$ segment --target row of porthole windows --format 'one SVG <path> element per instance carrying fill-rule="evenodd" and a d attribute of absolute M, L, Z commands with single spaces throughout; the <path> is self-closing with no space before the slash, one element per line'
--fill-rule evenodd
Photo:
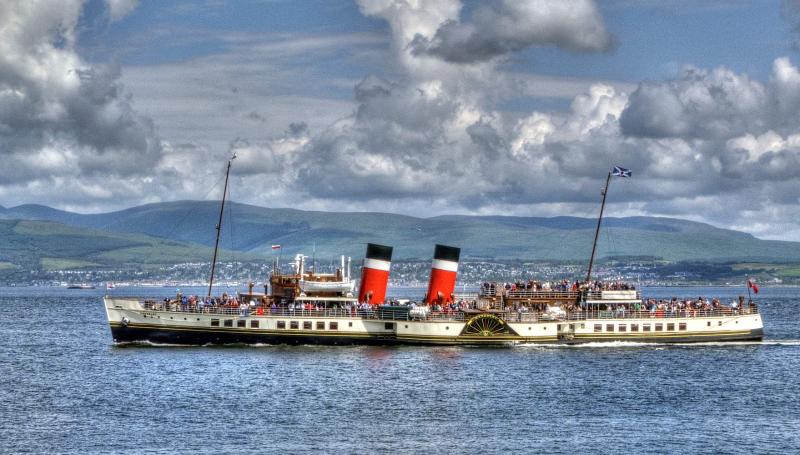
<path fill-rule="evenodd" d="M 326 325 L 325 321 L 288 321 L 289 323 L 288 328 L 292 330 L 300 330 L 300 322 L 302 322 L 302 330 L 326 330 Z M 222 321 L 222 327 L 234 327 L 234 319 L 226 319 Z M 236 328 L 247 328 L 247 320 L 240 319 L 236 321 Z M 329 330 L 338 330 L 338 321 L 330 321 L 327 325 Z M 277 321 L 276 326 L 277 329 L 287 329 L 287 321 Z M 260 324 L 260 320 L 254 319 L 250 321 L 250 328 L 259 328 Z M 211 319 L 210 324 L 213 327 L 220 327 L 220 319 Z M 385 329 L 390 330 L 394 329 L 394 323 L 385 323 Z M 353 323 L 348 321 L 348 327 L 353 327 Z"/>
<path fill-rule="evenodd" d="M 640 332 L 640 324 L 636 323 L 629 324 L 605 324 L 605 332 L 617 332 L 624 333 L 629 331 L 632 332 Z M 654 331 L 659 332 L 664 331 L 664 323 L 655 323 L 651 325 L 650 323 L 643 323 L 641 326 L 641 332 L 649 332 Z M 666 323 L 666 331 L 675 331 L 676 323 Z M 684 321 L 678 324 L 678 331 L 687 331 L 687 325 Z M 603 332 L 603 324 L 594 324 L 594 332 Z"/>

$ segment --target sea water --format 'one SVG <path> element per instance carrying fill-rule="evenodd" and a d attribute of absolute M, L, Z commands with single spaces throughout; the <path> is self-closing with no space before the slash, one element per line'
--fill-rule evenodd
<path fill-rule="evenodd" d="M 766 339 L 762 342 L 682 344 L 592 343 L 583 346 L 525 345 L 502 348 L 444 347 L 398 347 L 240 346 L 206 347 L 114 346 L 102 306 L 102 290 L 69 290 L 54 288 L 0 288 L 0 452 L 69 453 L 292 453 L 315 452 L 358 453 L 436 452 L 533 453 L 800 453 L 800 327 L 797 319 L 800 288 L 763 288 L 757 300 L 765 322 Z M 740 288 L 694 288 L 644 288 L 647 296 L 721 296 L 725 302 L 747 291 Z M 117 295 L 145 294 L 162 298 L 173 294 L 174 289 L 159 288 L 110 290 Z"/>

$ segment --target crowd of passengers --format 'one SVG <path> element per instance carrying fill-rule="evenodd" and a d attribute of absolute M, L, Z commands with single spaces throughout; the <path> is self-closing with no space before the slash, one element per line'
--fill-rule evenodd
<path fill-rule="evenodd" d="M 651 299 L 632 303 L 600 304 L 593 306 L 587 306 L 583 304 L 569 303 L 562 307 L 565 317 L 583 318 L 588 316 L 599 317 L 628 318 L 649 317 L 653 318 L 686 317 L 693 317 L 715 315 L 745 314 L 753 311 L 757 308 L 751 299 L 746 306 L 743 297 L 726 305 L 716 298 L 710 300 L 701 296 L 696 299 L 679 299 L 675 297 L 669 300 L 661 299 Z M 521 302 L 514 304 L 513 311 L 520 313 L 532 313 L 536 315 L 548 313 L 548 305 L 541 303 L 526 304 Z"/>
<path fill-rule="evenodd" d="M 382 305 L 374 305 L 366 303 L 335 302 L 325 306 L 319 303 L 297 301 L 281 305 L 264 297 L 242 301 L 236 296 L 229 296 L 226 292 L 220 297 L 205 297 L 194 295 L 184 295 L 179 292 L 176 299 L 165 298 L 161 301 L 145 300 L 145 308 L 162 311 L 234 314 L 242 316 L 273 314 L 310 314 L 321 310 L 334 311 L 355 316 L 372 316 L 380 307 L 401 305 L 393 299 Z M 560 307 L 566 317 L 580 317 L 592 316 L 621 318 L 628 317 L 694 317 L 715 314 L 736 314 L 754 311 L 755 305 L 751 300 L 746 308 L 743 296 L 727 305 L 715 298 L 710 300 L 701 296 L 696 299 L 651 299 L 630 303 L 602 304 L 587 307 L 582 303 L 569 302 Z M 548 282 L 541 283 L 532 280 L 527 283 L 504 283 L 503 288 L 510 292 L 520 289 L 528 289 L 538 291 L 558 291 L 579 289 L 622 290 L 634 290 L 634 286 L 621 282 L 604 283 L 596 281 L 583 288 L 576 282 L 571 284 L 566 280 L 552 284 Z M 417 308 L 424 309 L 426 313 L 441 314 L 451 314 L 475 309 L 479 306 L 476 300 L 455 299 L 451 296 L 450 301 L 438 302 L 426 305 L 412 301 L 405 303 L 413 313 Z M 552 309 L 545 303 L 514 302 L 502 309 L 508 312 L 531 314 L 535 316 L 551 313 Z M 495 283 L 484 283 L 482 289 L 487 289 Z"/>
<path fill-rule="evenodd" d="M 620 281 L 616 281 L 606 282 L 598 280 L 590 283 L 584 283 L 577 280 L 573 282 L 565 279 L 564 280 L 552 282 L 548 281 L 541 282 L 536 280 L 521 281 L 500 283 L 492 282 L 484 282 L 481 287 L 480 291 L 482 295 L 497 295 L 499 290 L 505 295 L 526 291 L 529 292 L 575 292 L 588 290 L 593 292 L 607 290 L 636 290 L 634 285 Z"/>
<path fill-rule="evenodd" d="M 392 300 L 382 305 L 373 305 L 368 303 L 340 302 L 330 303 L 327 307 L 319 302 L 302 302 L 298 301 L 282 304 L 262 298 L 258 299 L 242 300 L 235 296 L 229 296 L 226 292 L 220 297 L 205 297 L 178 293 L 177 298 L 173 299 L 166 298 L 161 301 L 146 300 L 144 303 L 145 309 L 160 311 L 189 312 L 239 315 L 240 316 L 279 314 L 311 314 L 318 311 L 339 312 L 344 315 L 363 316 L 372 316 L 379 307 L 398 305 L 396 301 Z M 435 311 L 457 311 L 467 308 L 467 304 L 463 303 L 456 306 L 448 304 L 444 307 L 437 305 Z M 411 302 L 411 308 L 415 307 L 416 303 Z M 473 309 L 476 302 L 472 302 Z"/>

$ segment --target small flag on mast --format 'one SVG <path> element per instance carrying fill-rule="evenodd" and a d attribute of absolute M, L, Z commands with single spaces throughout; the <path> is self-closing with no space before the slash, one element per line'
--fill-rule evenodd
<path fill-rule="evenodd" d="M 279 250 L 281 249 L 281 245 L 273 245 L 271 246 L 272 250 Z"/>
<path fill-rule="evenodd" d="M 612 174 L 613 176 L 624 177 L 631 177 L 631 170 L 617 166 L 614 166 L 612 170 Z"/>
<path fill-rule="evenodd" d="M 759 288 L 757 284 L 750 279 L 748 279 L 747 284 L 749 289 L 752 289 L 755 294 L 758 294 L 759 292 Z"/>

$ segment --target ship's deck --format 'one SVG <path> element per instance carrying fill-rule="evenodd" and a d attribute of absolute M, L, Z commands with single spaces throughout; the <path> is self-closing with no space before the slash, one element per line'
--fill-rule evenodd
<path fill-rule="evenodd" d="M 408 320 L 453 321 L 464 321 L 478 313 L 490 313 L 509 322 L 530 322 L 623 319 L 662 319 L 728 317 L 747 314 L 758 314 L 758 308 L 754 306 L 738 310 L 725 307 L 718 309 L 684 309 L 676 311 L 667 311 L 663 310 L 649 311 L 610 310 L 606 311 L 590 310 L 556 312 L 536 311 L 515 311 L 507 309 L 468 309 L 461 311 L 447 311 L 422 313 L 412 311 L 411 307 L 400 308 L 396 307 L 378 307 L 366 309 L 343 309 L 337 308 L 317 309 L 267 308 L 233 307 L 220 306 L 190 307 L 175 304 L 165 308 L 161 303 L 143 302 L 141 310 L 168 313 L 188 313 L 235 316 L 256 318 L 263 317 L 345 318 L 370 319 L 404 321 Z"/>

